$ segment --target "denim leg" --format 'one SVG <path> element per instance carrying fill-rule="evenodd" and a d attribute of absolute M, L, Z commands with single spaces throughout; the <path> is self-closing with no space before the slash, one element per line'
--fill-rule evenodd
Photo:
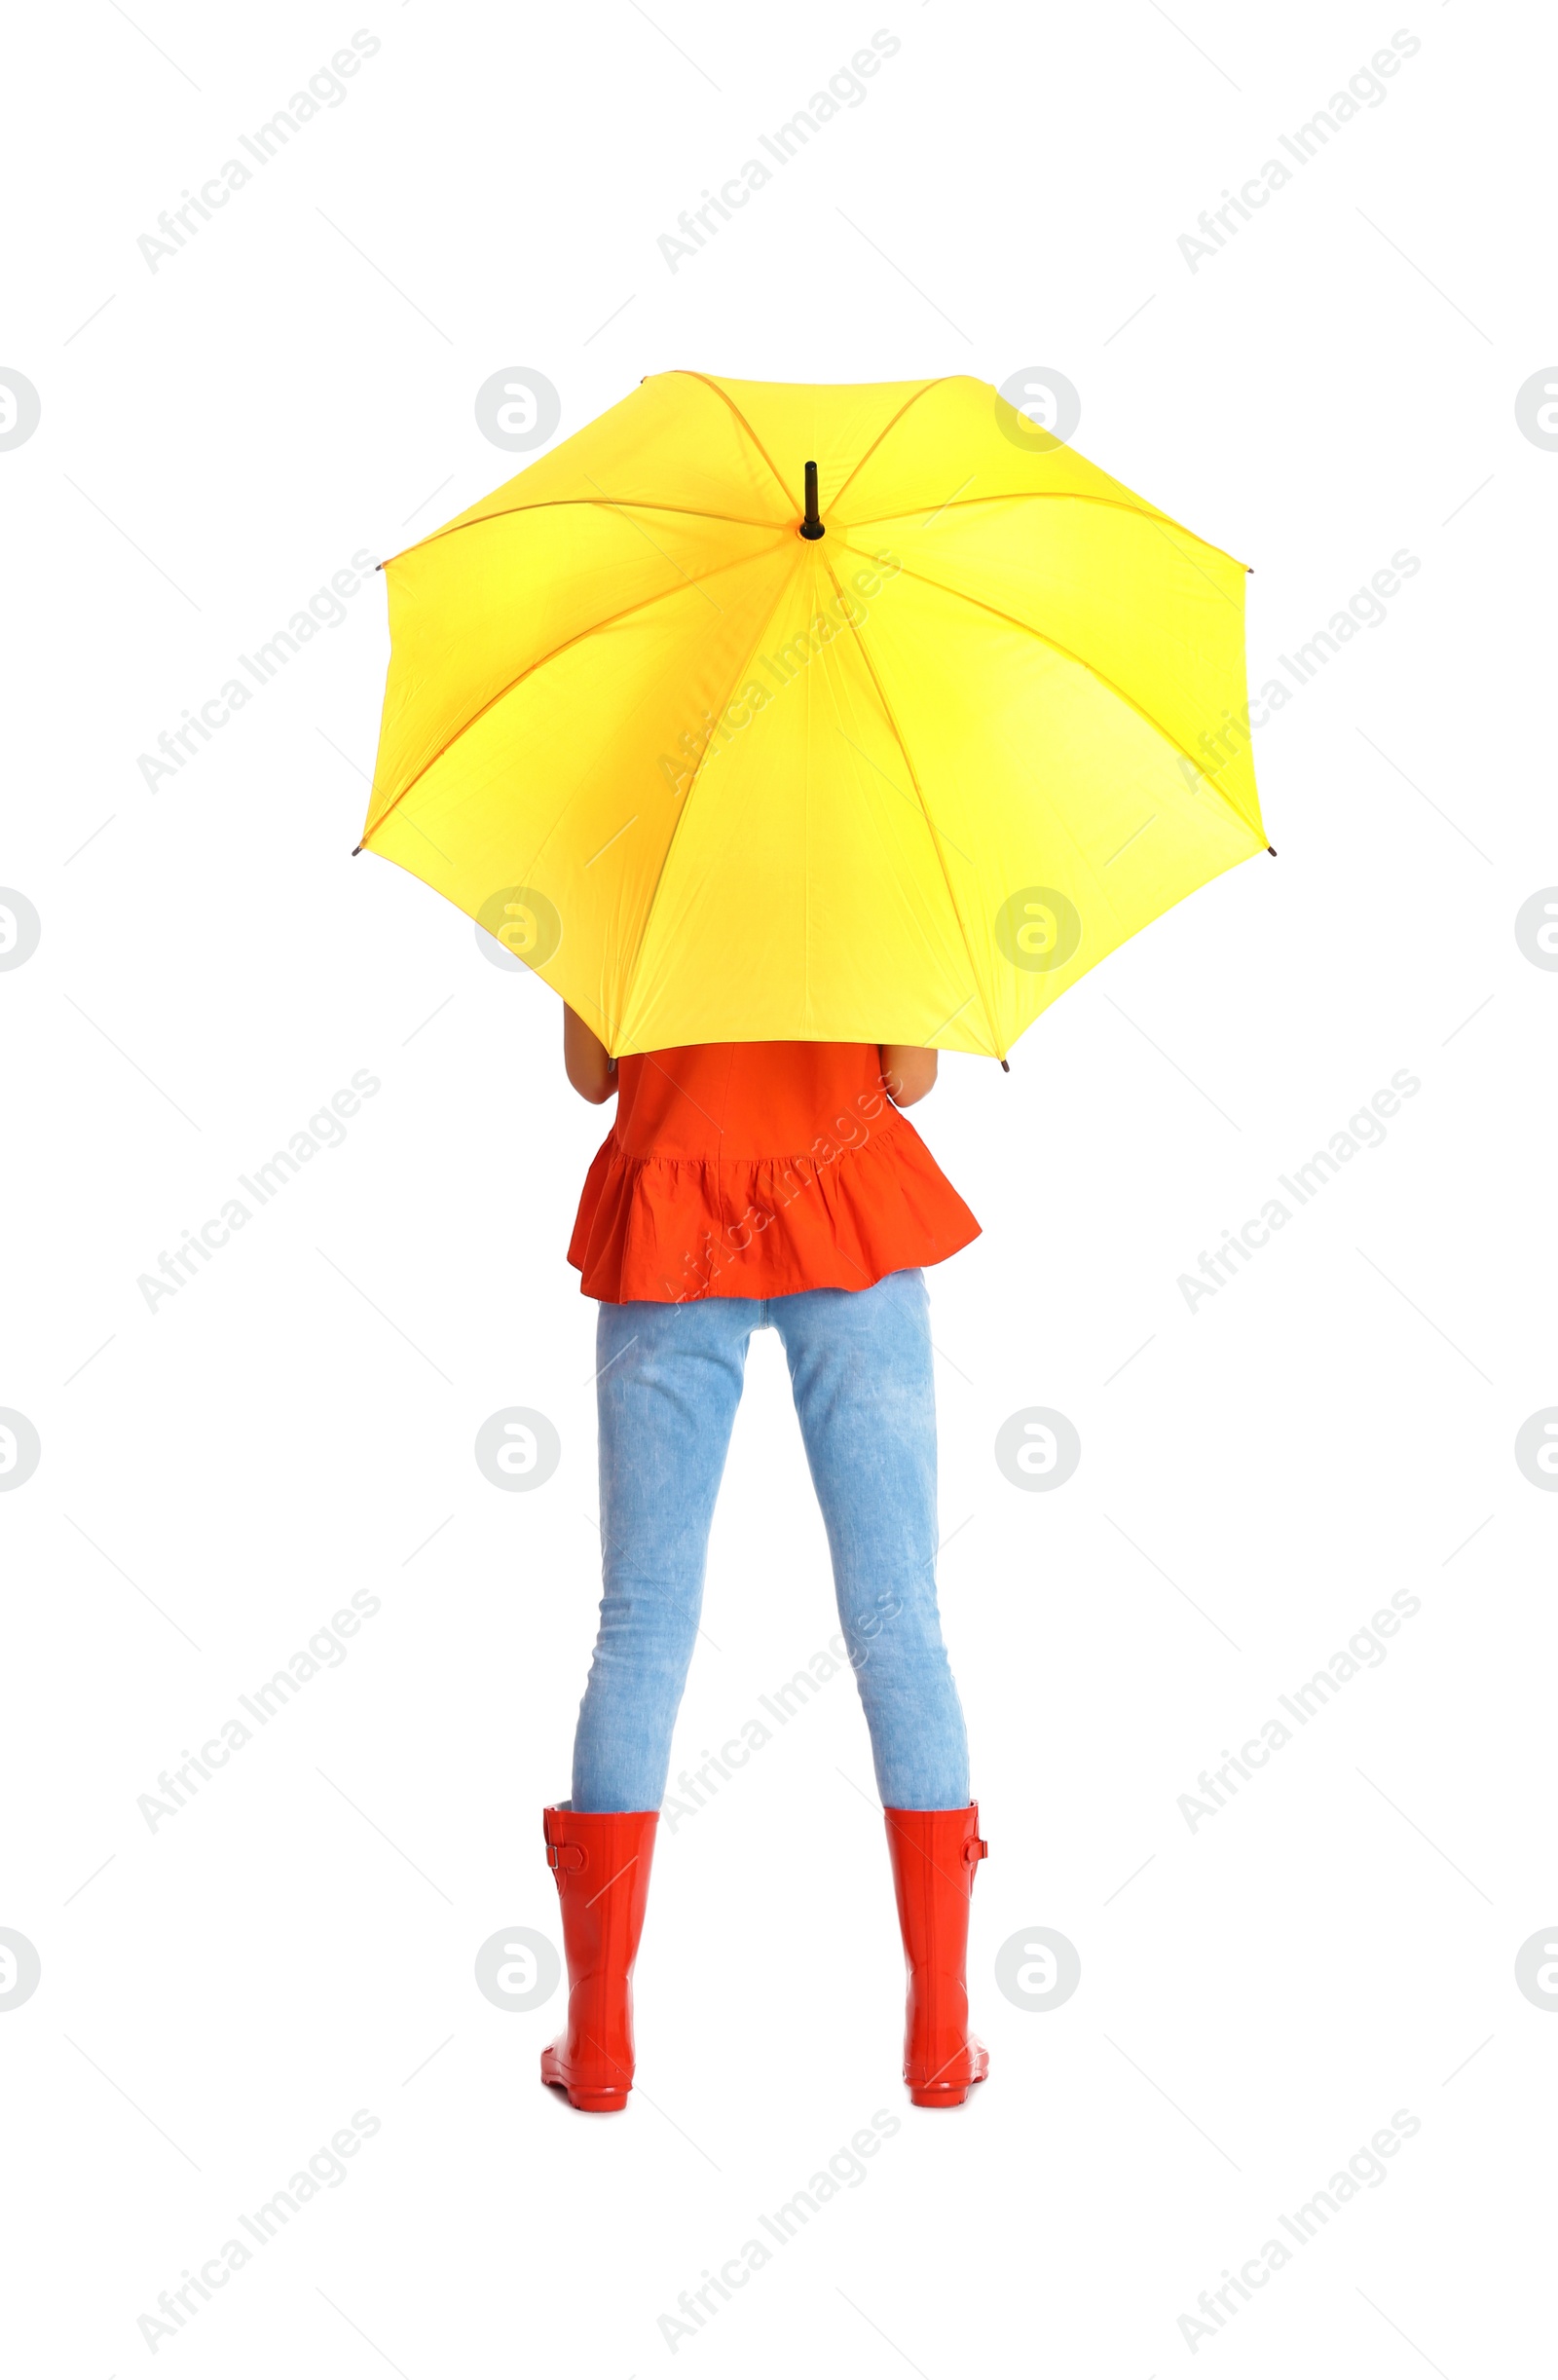
<path fill-rule="evenodd" d="M 968 1754 L 963 1715 L 942 1637 L 935 1580 L 937 1543 L 936 1431 L 927 1292 L 920 1270 L 893 1273 L 866 1290 L 817 1289 L 773 1299 L 770 1313 L 785 1346 L 808 1464 L 829 1535 L 840 1620 L 870 1729 L 876 1783 L 885 1807 L 961 1809 L 969 1800 Z"/>
<path fill-rule="evenodd" d="M 600 1306 L 597 1337 L 600 1488 L 604 1588 L 599 1631 L 574 1746 L 572 1806 L 585 1812 L 659 1809 L 665 1789 L 674 1725 L 684 1690 L 700 1614 L 710 1525 L 742 1387 L 747 1345 L 758 1315 L 757 1301 L 711 1299 L 678 1305 L 641 1301 Z"/>

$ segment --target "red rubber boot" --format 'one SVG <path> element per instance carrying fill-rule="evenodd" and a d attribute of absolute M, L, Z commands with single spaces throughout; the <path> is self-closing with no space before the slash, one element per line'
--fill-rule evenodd
<path fill-rule="evenodd" d="M 973 1802 L 961 1810 L 926 1811 L 887 1808 L 885 1816 L 909 1982 L 904 2074 L 914 2106 L 935 2107 L 962 2104 L 971 2087 L 986 2077 L 989 2057 L 983 2045 L 969 2031 L 965 1966 L 971 1897 L 976 1866 L 988 1852 L 979 1835 L 979 1805 Z"/>
<path fill-rule="evenodd" d="M 585 2111 L 608 2112 L 625 2107 L 634 2077 L 631 1978 L 643 1926 L 658 1812 L 579 1813 L 565 1805 L 548 1805 L 543 1812 L 544 1837 L 559 1894 L 570 1992 L 567 2029 L 541 2055 L 541 2081 L 565 2090 L 573 2106 Z"/>

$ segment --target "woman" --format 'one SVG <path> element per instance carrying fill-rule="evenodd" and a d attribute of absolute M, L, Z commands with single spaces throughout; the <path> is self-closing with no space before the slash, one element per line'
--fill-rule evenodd
<path fill-rule="evenodd" d="M 980 1227 L 901 1113 L 934 1087 L 938 1054 L 921 1048 L 798 1042 L 701 1045 L 613 1059 L 578 1015 L 565 1010 L 564 1062 L 573 1087 L 594 1104 L 617 1097 L 615 1125 L 589 1169 L 569 1253 L 599 1307 L 597 1374 L 604 1590 L 598 1638 L 575 1741 L 571 1801 L 545 1808 L 544 1839 L 559 1891 L 571 1990 L 568 2029 L 541 2057 L 542 2077 L 585 2110 L 625 2106 L 634 2069 L 630 1990 L 675 1723 L 699 1619 L 708 1538 L 753 1330 L 772 1324 L 784 1345 L 810 1471 L 829 1534 L 840 1622 L 866 1714 L 886 1824 L 909 1978 L 905 2078 L 916 2106 L 957 2105 L 987 2070 L 986 2051 L 967 2029 L 966 1947 L 974 1866 L 986 1854 L 970 1796 L 964 1721 L 941 1635 L 936 1596 L 936 1439 L 925 1266 L 968 1244 Z"/>

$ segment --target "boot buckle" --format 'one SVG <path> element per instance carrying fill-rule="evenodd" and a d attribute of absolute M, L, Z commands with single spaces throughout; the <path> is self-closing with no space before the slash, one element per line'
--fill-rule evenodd
<path fill-rule="evenodd" d="M 546 1845 L 547 1865 L 554 1871 L 577 1872 L 583 1869 L 587 1860 L 586 1851 L 581 1844 L 565 1842 L 556 1844 L 548 1839 Z"/>
<path fill-rule="evenodd" d="M 976 1835 L 965 1840 L 963 1850 L 964 1864 L 971 1868 L 989 1855 L 987 1842 Z"/>

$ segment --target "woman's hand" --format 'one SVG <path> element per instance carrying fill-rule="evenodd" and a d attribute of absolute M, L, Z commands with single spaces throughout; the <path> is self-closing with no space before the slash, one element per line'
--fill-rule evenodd
<path fill-rule="evenodd" d="M 593 1030 L 565 1002 L 564 1009 L 564 1056 L 566 1072 L 573 1088 L 590 1103 L 601 1104 L 615 1095 L 618 1087 L 615 1061 Z"/>
<path fill-rule="evenodd" d="M 894 1044 L 879 1046 L 882 1082 L 889 1097 L 897 1108 L 906 1108 L 923 1098 L 933 1088 L 937 1079 L 939 1053 L 932 1049 Z"/>

